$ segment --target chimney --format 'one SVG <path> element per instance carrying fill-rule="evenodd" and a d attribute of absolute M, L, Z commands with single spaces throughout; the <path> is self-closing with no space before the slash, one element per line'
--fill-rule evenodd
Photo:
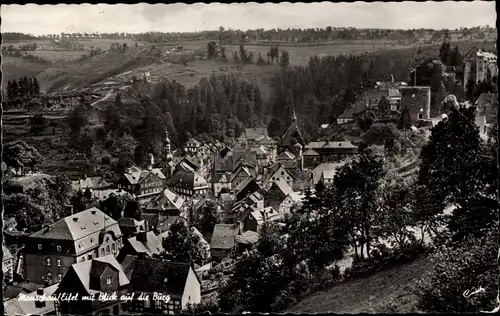
<path fill-rule="evenodd" d="M 147 242 L 147 233 L 144 231 L 142 231 L 138 233 L 136 237 L 136 240 L 142 242 Z"/>

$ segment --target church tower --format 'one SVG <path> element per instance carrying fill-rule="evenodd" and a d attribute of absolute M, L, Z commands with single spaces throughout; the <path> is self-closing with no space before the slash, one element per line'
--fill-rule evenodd
<path fill-rule="evenodd" d="M 173 156 L 171 152 L 171 144 L 170 140 L 168 136 L 168 132 L 166 129 L 165 134 L 164 152 L 165 156 L 164 173 L 167 178 L 168 178 L 172 175 L 173 169 Z"/>
<path fill-rule="evenodd" d="M 295 139 L 297 143 L 301 144 L 303 146 L 305 145 L 304 140 L 300 131 L 297 124 L 297 118 L 294 110 L 292 110 L 291 122 L 289 127 L 282 137 L 281 140 L 281 146 L 283 149 L 287 149 L 291 151 L 295 151 L 294 143 L 293 139 Z"/>

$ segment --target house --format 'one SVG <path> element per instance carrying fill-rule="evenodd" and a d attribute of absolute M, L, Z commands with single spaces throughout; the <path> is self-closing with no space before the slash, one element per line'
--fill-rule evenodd
<path fill-rule="evenodd" d="M 436 115 L 440 113 L 430 113 L 431 105 L 431 88 L 428 86 L 405 86 L 400 88 L 401 96 L 402 94 L 401 103 L 402 109 L 406 107 L 409 110 L 411 119 L 413 121 L 425 119 L 429 119 L 432 115 Z"/>
<path fill-rule="evenodd" d="M 273 182 L 270 188 L 264 194 L 264 206 L 267 207 L 271 206 L 275 210 L 281 215 L 288 214 L 293 206 L 299 202 L 300 200 L 298 196 L 287 183 L 281 179 L 276 180 L 278 181 Z"/>
<path fill-rule="evenodd" d="M 92 190 L 92 197 L 98 201 L 104 201 L 113 195 L 117 197 L 120 196 L 128 196 L 132 197 L 132 195 L 128 192 L 122 189 L 106 189 L 104 190 Z"/>
<path fill-rule="evenodd" d="M 236 201 L 236 195 L 233 193 L 222 193 L 220 196 L 220 202 L 221 200 L 223 210 L 226 212 L 229 210 L 231 210 L 231 208 Z"/>
<path fill-rule="evenodd" d="M 279 154 L 276 161 L 286 169 L 294 169 L 298 167 L 296 157 L 294 154 L 287 150 L 285 150 Z"/>
<path fill-rule="evenodd" d="M 267 128 L 245 128 L 244 133 L 238 140 L 244 147 L 245 148 L 251 147 L 255 145 L 257 143 L 256 139 L 262 140 L 263 138 L 268 137 L 268 133 Z"/>
<path fill-rule="evenodd" d="M 156 168 L 151 168 L 148 170 L 143 170 L 134 166 L 127 170 L 119 179 L 117 184 L 119 189 L 122 189 L 136 196 L 139 201 L 146 201 L 161 193 L 165 185 L 166 177 L 160 169 Z"/>
<path fill-rule="evenodd" d="M 153 257 L 155 255 L 160 255 L 164 250 L 162 244 L 162 240 L 152 231 L 147 232 L 145 231 L 141 231 L 136 235 L 125 240 L 124 244 L 119 253 L 117 259 L 120 263 L 128 255 L 144 255 L 149 257 Z"/>
<path fill-rule="evenodd" d="M 59 294 L 74 295 L 76 300 L 61 300 L 56 303 L 56 313 L 69 315 L 72 314 L 108 314 L 117 315 L 125 313 L 127 309 L 127 302 L 117 298 L 129 292 L 129 286 L 130 282 L 123 269 L 114 256 L 110 255 L 105 256 L 86 261 L 73 264 L 63 278 L 54 294 Z M 104 300 L 96 298 L 105 295 L 111 295 L 116 292 L 117 299 Z M 93 297 L 96 299 L 90 300 L 85 300 L 84 297 Z"/>
<path fill-rule="evenodd" d="M 140 221 L 133 218 L 127 218 L 123 217 L 118 220 L 118 223 L 121 231 L 123 235 L 123 238 L 128 238 L 132 236 L 134 236 L 141 232 L 147 231 L 148 227 L 148 225 L 145 220 L 140 220 Z"/>
<path fill-rule="evenodd" d="M 227 173 L 225 174 L 219 175 L 215 175 L 215 176 L 212 181 L 214 196 L 219 196 L 219 195 L 223 189 L 227 191 L 228 193 L 231 189 L 231 173 Z"/>
<path fill-rule="evenodd" d="M 340 161 L 344 159 L 347 159 L 358 154 L 358 147 L 354 145 L 348 141 L 318 141 L 309 143 L 305 146 L 306 152 L 311 149 L 312 149 L 319 154 L 319 162 L 331 162 Z"/>
<path fill-rule="evenodd" d="M 227 155 L 223 157 L 219 155 L 214 156 L 214 162 L 213 166 L 212 175 L 218 175 L 233 171 L 242 160 L 248 165 L 253 166 L 254 170 L 258 168 L 257 153 L 253 151 L 248 151 L 234 150 L 227 152 Z"/>
<path fill-rule="evenodd" d="M 254 176 L 248 167 L 240 165 L 236 168 L 231 177 L 231 187 L 235 188 L 240 184 L 250 179 L 254 178 Z"/>
<path fill-rule="evenodd" d="M 122 247 L 122 233 L 117 222 L 97 208 L 91 208 L 79 213 L 68 216 L 29 236 L 24 249 L 24 272 L 27 279 L 42 285 L 46 281 L 50 284 L 60 282 L 67 271 L 74 263 L 86 261 L 111 254 L 116 255 Z"/>
<path fill-rule="evenodd" d="M 322 171 L 320 179 L 321 182 L 326 185 L 331 185 L 333 184 L 334 176 L 336 172 L 336 170 L 332 169 L 325 169 L 327 170 L 322 170 Z"/>
<path fill-rule="evenodd" d="M 278 163 L 274 165 L 273 165 L 266 180 L 267 183 L 272 183 L 281 179 L 287 183 L 291 186 L 294 180 L 291 173 L 280 164 L 282 163 Z"/>
<path fill-rule="evenodd" d="M 202 144 L 193 138 L 190 138 L 186 143 L 184 149 L 185 152 L 189 154 L 195 154 L 200 146 Z"/>
<path fill-rule="evenodd" d="M 161 215 L 166 216 L 180 216 L 184 214 L 186 200 L 178 194 L 174 192 L 167 188 L 163 190 L 162 194 L 158 196 L 152 200 L 146 205 L 144 209 L 144 213 L 152 213 Z"/>
<path fill-rule="evenodd" d="M 126 270 L 130 270 L 130 286 L 135 298 L 129 302 L 129 313 L 173 314 L 177 314 L 184 310 L 188 304 L 199 304 L 201 301 L 201 283 L 192 265 L 188 263 L 181 263 L 165 261 L 160 259 L 146 258 L 138 258 L 133 263 L 129 264 Z M 137 300 L 140 294 L 149 297 L 145 300 Z"/>
<path fill-rule="evenodd" d="M 270 155 L 271 159 L 274 159 L 276 155 L 277 143 L 277 142 L 268 136 L 264 136 L 260 136 L 256 138 L 255 139 L 253 147 L 259 146 L 266 150 Z"/>
<path fill-rule="evenodd" d="M 201 161 L 195 156 L 184 156 L 179 162 L 176 166 L 176 168 L 184 168 L 185 170 L 189 170 L 198 171 L 201 165 Z"/>
<path fill-rule="evenodd" d="M 326 172 L 327 170 L 327 175 L 326 173 L 327 179 L 329 179 L 330 173 L 328 173 L 328 172 L 332 171 L 334 172 L 336 171 L 344 165 L 344 163 L 323 163 L 319 165 L 312 171 L 312 177 L 313 185 L 316 185 L 322 178 L 325 170 Z"/>
<path fill-rule="evenodd" d="M 253 147 L 252 146 L 251 151 L 256 153 L 258 168 L 259 170 L 263 170 L 270 162 L 273 158 L 273 154 L 269 152 L 268 151 L 265 147 L 261 145 L 262 146 Z"/>
<path fill-rule="evenodd" d="M 41 284 L 28 281 L 21 281 L 23 282 L 18 282 L 15 284 L 10 284 L 4 285 L 3 290 L 4 301 L 8 300 L 12 298 L 17 298 L 20 294 L 24 294 L 26 295 L 32 292 L 33 292 L 37 291 L 40 287 L 44 287 L 44 284 Z"/>
<path fill-rule="evenodd" d="M 240 253 L 250 249 L 258 242 L 259 238 L 259 234 L 257 232 L 250 230 L 248 230 L 239 235 L 236 237 L 236 241 L 239 254 Z"/>
<path fill-rule="evenodd" d="M 259 232 L 262 225 L 265 221 L 271 222 L 276 221 L 283 218 L 277 211 L 273 209 L 274 208 L 270 206 L 260 210 L 254 211 L 247 215 L 243 222 L 243 231 L 249 231 Z"/>
<path fill-rule="evenodd" d="M 293 110 L 290 126 L 288 128 L 281 138 L 281 146 L 286 149 L 293 150 L 295 143 L 295 142 L 301 144 L 302 146 L 306 143 L 305 142 L 299 129 L 297 123 L 297 118 L 295 114 L 295 111 Z"/>
<path fill-rule="evenodd" d="M 255 192 L 259 192 L 262 190 L 261 186 L 257 183 L 255 179 L 251 178 L 253 179 L 249 179 L 244 182 L 243 182 L 233 189 L 235 193 L 236 199 L 236 201 L 238 201 L 245 198 L 251 194 Z"/>
<path fill-rule="evenodd" d="M 35 300 L 35 297 L 44 295 L 48 297 L 52 296 L 60 284 L 55 284 L 44 288 L 41 287 L 35 291 L 30 292 L 26 293 L 20 293 L 19 297 L 15 297 L 4 301 L 4 315 L 56 315 L 55 306 L 54 301 L 48 300 Z"/>
<path fill-rule="evenodd" d="M 482 93 L 478 98 L 475 103 L 477 110 L 478 114 L 486 116 L 487 123 L 491 124 L 495 120 L 497 119 L 498 103 L 498 93 Z"/>
<path fill-rule="evenodd" d="M 14 258 L 12 254 L 8 248 L 4 245 L 2 245 L 3 254 L 2 265 L 2 269 L 4 277 L 4 284 L 7 283 L 11 283 L 13 282 L 14 272 Z"/>
<path fill-rule="evenodd" d="M 463 80 L 464 86 L 465 90 L 470 77 L 476 84 L 483 81 L 488 78 L 488 76 L 494 77 L 498 75 L 497 56 L 492 53 L 483 51 L 477 47 L 472 47 L 463 57 L 463 63 L 462 67 L 464 70 L 464 76 Z"/>
<path fill-rule="evenodd" d="M 264 208 L 264 197 L 258 192 L 254 192 L 245 198 L 231 206 L 232 207 L 225 212 L 225 222 L 230 224 L 239 222 L 243 221 L 244 218 L 248 212 L 255 210 L 259 210 Z"/>
<path fill-rule="evenodd" d="M 309 148 L 303 153 L 304 168 L 311 169 L 315 168 L 320 162 L 320 156 L 318 152 L 316 152 L 313 148 Z"/>
<path fill-rule="evenodd" d="M 184 198 L 187 198 L 195 196 L 205 196 L 208 192 L 209 186 L 206 180 L 199 174 L 195 171 L 181 170 L 177 170 L 167 181 L 166 186 L 172 191 L 178 194 Z"/>
<path fill-rule="evenodd" d="M 236 243 L 236 238 L 240 233 L 241 229 L 239 224 L 216 224 L 211 239 L 210 246 L 212 258 L 216 260 L 220 260 L 231 255 L 235 251 Z"/>
<path fill-rule="evenodd" d="M 163 215 L 152 213 L 141 213 L 141 219 L 147 223 L 148 227 L 147 231 L 153 231 L 158 234 L 168 231 L 173 224 L 179 221 L 187 222 L 186 218 L 179 216 L 173 216 Z"/>
<path fill-rule="evenodd" d="M 91 190 L 103 190 L 111 188 L 111 184 L 107 182 L 104 178 L 100 177 L 87 177 L 84 179 L 80 179 L 76 181 L 72 181 L 71 183 L 73 190 L 78 191 L 84 191 L 88 189 Z"/>

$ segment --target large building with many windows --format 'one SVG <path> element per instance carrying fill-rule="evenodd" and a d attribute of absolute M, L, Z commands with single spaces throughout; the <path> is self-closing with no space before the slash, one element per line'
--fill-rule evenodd
<path fill-rule="evenodd" d="M 24 277 L 35 283 L 42 284 L 46 282 L 50 284 L 60 282 L 72 264 L 111 254 L 116 256 L 122 246 L 122 234 L 118 222 L 96 208 L 91 208 L 64 218 L 47 227 L 29 236 L 24 251 Z"/>

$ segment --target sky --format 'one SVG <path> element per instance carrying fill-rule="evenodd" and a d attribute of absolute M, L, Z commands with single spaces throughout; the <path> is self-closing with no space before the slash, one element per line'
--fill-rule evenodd
<path fill-rule="evenodd" d="M 138 33 L 152 31 L 175 32 L 190 32 L 206 30 L 217 30 L 221 25 L 226 29 L 238 29 L 307 28 L 342 27 L 408 29 L 415 28 L 453 29 L 457 28 L 489 25 L 494 26 L 496 22 L 495 1 L 451 2 L 412 2 L 406 1 L 398 3 L 376 2 L 334 3 L 328 2 L 306 3 L 268 3 L 262 4 L 252 3 L 222 4 L 218 3 L 204 4 L 150 4 L 140 3 L 132 5 L 121 4 L 117 5 L 100 4 L 96 5 L 85 4 L 77 5 L 38 5 L 34 4 L 22 5 L 2 5 L 0 13 L 2 19 L 1 32 L 20 32 L 38 35 L 51 33 L 72 32 L 119 32 Z"/>

